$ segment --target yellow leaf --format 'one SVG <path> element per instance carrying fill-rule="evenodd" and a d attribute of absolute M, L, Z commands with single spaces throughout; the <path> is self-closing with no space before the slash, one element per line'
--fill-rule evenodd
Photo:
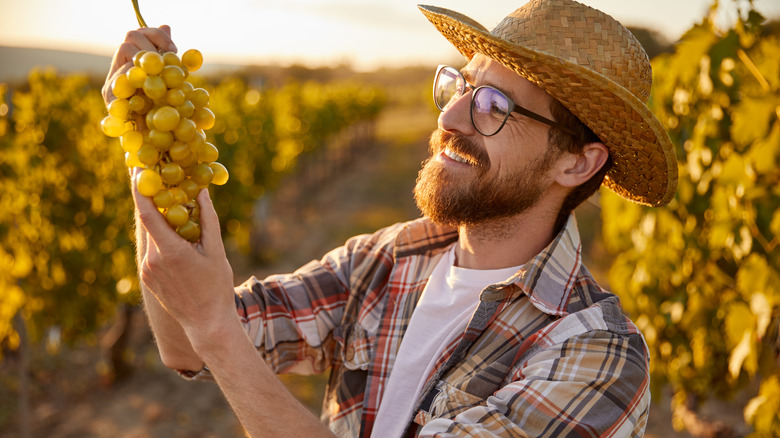
<path fill-rule="evenodd" d="M 772 307 L 766 296 L 762 293 L 758 292 L 753 294 L 750 300 L 750 308 L 756 319 L 756 332 L 759 339 L 762 339 L 771 321 Z"/>
<path fill-rule="evenodd" d="M 725 325 L 727 346 L 730 350 L 736 348 L 739 343 L 743 342 L 744 334 L 753 331 L 754 323 L 754 316 L 747 304 L 743 302 L 735 302 L 729 306 L 725 319 Z"/>
<path fill-rule="evenodd" d="M 731 154 L 725 161 L 723 164 L 722 169 L 718 177 L 719 183 L 726 185 L 732 185 L 736 186 L 741 184 L 749 187 L 753 185 L 754 175 L 744 157 L 737 154 Z"/>
<path fill-rule="evenodd" d="M 766 96 L 758 98 L 746 98 L 734 107 L 732 115 L 733 119 L 733 123 L 731 127 L 731 135 L 734 142 L 740 145 L 748 145 L 758 139 L 768 136 L 769 123 L 772 117 L 774 117 L 775 109 L 778 105 L 778 98 L 770 94 Z"/>
<path fill-rule="evenodd" d="M 751 344 L 752 332 L 744 332 L 742 338 L 735 348 L 730 352 L 728 367 L 729 373 L 732 378 L 737 378 L 742 368 L 742 365 L 746 358 L 750 355 L 752 347 Z"/>
<path fill-rule="evenodd" d="M 728 365 L 729 374 L 733 378 L 737 378 L 740 372 L 743 368 L 751 375 L 755 373 L 757 366 L 757 352 L 755 351 L 754 336 L 755 318 L 748 305 L 742 302 L 736 302 L 731 305 L 725 319 L 726 341 L 730 351 Z"/>
<path fill-rule="evenodd" d="M 773 128 L 768 136 L 756 140 L 750 148 L 747 155 L 751 162 L 753 167 L 758 174 L 768 174 L 775 171 L 777 167 L 777 160 L 780 156 L 780 123 L 775 123 Z"/>

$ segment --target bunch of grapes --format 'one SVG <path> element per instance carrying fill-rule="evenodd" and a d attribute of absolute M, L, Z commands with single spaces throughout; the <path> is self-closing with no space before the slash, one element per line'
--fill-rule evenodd
<path fill-rule="evenodd" d="M 189 73 L 200 68 L 203 61 L 201 53 L 193 48 L 179 56 L 172 52 L 161 53 L 150 51 L 140 51 L 133 58 L 133 66 L 124 74 L 116 77 L 111 86 L 115 99 L 108 106 L 108 114 L 101 122 L 102 132 L 111 137 L 118 137 L 125 154 L 125 161 L 128 167 L 139 167 L 143 169 L 137 176 L 137 186 L 140 193 L 151 198 L 173 229 L 185 239 L 195 243 L 200 238 L 199 209 L 195 199 L 198 192 L 210 184 L 223 185 L 228 179 L 228 171 L 218 160 L 218 149 L 206 139 L 205 131 L 214 126 L 215 116 L 208 107 L 209 95 L 204 88 L 195 88 L 187 80 Z"/>

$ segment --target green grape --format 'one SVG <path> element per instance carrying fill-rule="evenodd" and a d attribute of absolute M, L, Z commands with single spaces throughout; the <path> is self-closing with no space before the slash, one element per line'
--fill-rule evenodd
<path fill-rule="evenodd" d="M 133 66 L 126 73 L 128 80 L 131 85 L 137 89 L 142 87 L 148 75 L 141 67 Z"/>
<path fill-rule="evenodd" d="M 223 185 L 229 180 L 229 175 L 227 170 L 224 165 L 218 162 L 213 162 L 208 165 L 213 170 L 213 178 L 211 183 L 217 185 Z"/>
<path fill-rule="evenodd" d="M 213 178 L 213 172 L 209 165 L 205 163 L 201 163 L 194 166 L 190 174 L 190 178 L 200 186 L 204 187 L 208 186 L 211 182 Z"/>
<path fill-rule="evenodd" d="M 189 199 L 194 199 L 200 191 L 200 188 L 196 182 L 190 179 L 186 179 L 177 185 L 182 189 L 186 194 Z"/>
<path fill-rule="evenodd" d="M 174 203 L 174 195 L 168 190 L 163 189 L 159 191 L 154 195 L 153 200 L 154 204 L 159 208 L 163 209 L 171 207 Z"/>
<path fill-rule="evenodd" d="M 195 49 L 189 49 L 182 54 L 181 60 L 183 65 L 190 71 L 196 71 L 202 66 L 203 60 L 202 53 Z"/>
<path fill-rule="evenodd" d="M 132 111 L 139 114 L 143 114 L 147 112 L 143 110 L 151 107 L 143 96 L 137 94 L 132 96 L 131 96 L 128 102 L 129 108 Z"/>
<path fill-rule="evenodd" d="M 181 117 L 189 118 L 190 117 L 194 114 L 195 108 L 194 104 L 189 100 L 187 100 L 176 109 L 179 111 Z"/>
<path fill-rule="evenodd" d="M 203 108 L 197 108 L 191 118 L 199 129 L 207 130 L 213 127 L 215 123 L 215 117 L 212 111 L 205 107 Z"/>
<path fill-rule="evenodd" d="M 209 163 L 215 162 L 219 157 L 219 152 L 217 147 L 211 143 L 206 142 L 202 150 L 198 151 L 198 157 L 199 161 Z"/>
<path fill-rule="evenodd" d="M 189 94 L 189 99 L 193 104 L 197 108 L 204 108 L 208 105 L 209 99 L 209 94 L 205 89 L 201 88 L 196 88 Z"/>
<path fill-rule="evenodd" d="M 163 182 L 161 176 L 153 170 L 149 169 L 143 169 L 137 177 L 137 185 L 139 193 L 150 198 L 158 193 L 163 187 Z"/>
<path fill-rule="evenodd" d="M 159 152 L 153 145 L 144 143 L 139 149 L 137 153 L 138 160 L 147 166 L 151 166 L 155 165 L 158 161 L 160 156 Z"/>
<path fill-rule="evenodd" d="M 162 56 L 163 61 L 165 66 L 167 66 L 171 65 L 181 67 L 182 65 L 181 61 L 176 53 L 172 52 L 165 52 Z"/>
<path fill-rule="evenodd" d="M 179 87 L 183 83 L 185 78 L 185 74 L 183 70 L 178 66 L 174 65 L 165 66 L 160 75 L 168 88 L 174 88 Z"/>
<path fill-rule="evenodd" d="M 181 165 L 182 167 L 187 168 L 197 163 L 197 154 L 191 151 L 190 152 L 190 153 L 182 159 L 177 161 L 177 163 Z"/>
<path fill-rule="evenodd" d="M 168 153 L 171 159 L 177 162 L 181 161 L 191 154 L 190 147 L 187 143 L 179 142 L 175 142 L 168 151 Z"/>
<path fill-rule="evenodd" d="M 164 63 L 162 57 L 159 53 L 150 51 L 143 54 L 140 59 L 140 67 L 149 75 L 159 75 L 162 71 L 164 67 Z"/>
<path fill-rule="evenodd" d="M 163 80 L 160 76 L 155 75 L 149 75 L 146 79 L 142 88 L 147 97 L 154 99 L 163 98 L 167 91 L 165 84 Z"/>
<path fill-rule="evenodd" d="M 197 223 L 189 219 L 186 223 L 177 228 L 177 232 L 180 236 L 189 241 L 193 243 L 197 242 L 199 240 L 201 232 L 200 227 Z"/>
<path fill-rule="evenodd" d="M 124 151 L 127 152 L 134 153 L 138 151 L 143 144 L 144 140 L 144 136 L 138 131 L 134 130 L 130 130 L 121 135 L 120 139 L 120 143 Z"/>
<path fill-rule="evenodd" d="M 189 219 L 189 214 L 186 208 L 182 204 L 174 205 L 167 209 L 165 216 L 170 225 L 174 227 L 178 227 L 185 224 Z"/>
<path fill-rule="evenodd" d="M 154 99 L 152 99 L 153 107 L 158 108 L 164 106 L 166 106 L 167 94 L 167 90 L 165 94 L 165 95 L 162 96 Z"/>
<path fill-rule="evenodd" d="M 101 128 L 105 135 L 112 137 L 120 137 L 124 133 L 132 128 L 132 124 L 123 119 L 117 117 L 113 115 L 108 115 L 101 120 Z"/>
<path fill-rule="evenodd" d="M 185 81 L 180 87 L 185 94 L 185 98 L 187 98 L 188 99 L 194 89 L 194 86 L 189 82 Z"/>
<path fill-rule="evenodd" d="M 130 83 L 126 75 L 117 76 L 112 84 L 112 91 L 115 97 L 122 99 L 127 99 L 134 94 L 136 89 Z"/>
<path fill-rule="evenodd" d="M 171 131 L 179 125 L 180 117 L 179 112 L 172 107 L 166 105 L 158 108 L 153 117 L 154 125 L 156 128 L 162 131 Z"/>
<path fill-rule="evenodd" d="M 165 99 L 167 105 L 174 107 L 181 106 L 185 102 L 186 98 L 185 93 L 182 88 L 172 88 L 167 91 Z"/>
<path fill-rule="evenodd" d="M 144 164 L 139 161 L 137 157 L 137 153 L 133 153 L 127 152 L 125 154 L 125 163 L 128 168 L 133 168 L 137 167 L 144 168 L 145 166 Z"/>
<path fill-rule="evenodd" d="M 154 114 L 157 110 L 158 109 L 153 107 L 146 113 L 145 118 L 146 128 L 150 130 L 155 129 L 154 122 Z"/>
<path fill-rule="evenodd" d="M 140 58 L 148 52 L 145 50 L 141 50 L 135 54 L 132 59 L 134 66 L 141 67 Z"/>
<path fill-rule="evenodd" d="M 177 186 L 172 186 L 169 190 L 173 196 L 175 204 L 184 204 L 189 201 L 186 192 Z"/>
<path fill-rule="evenodd" d="M 114 116 L 125 120 L 129 117 L 130 107 L 128 99 L 121 98 L 117 98 L 110 103 L 108 107 L 108 113 Z"/>
<path fill-rule="evenodd" d="M 182 118 L 179 122 L 178 126 L 173 130 L 173 134 L 178 141 L 187 142 L 195 138 L 197 130 L 196 124 L 191 120 L 186 118 Z"/>
<path fill-rule="evenodd" d="M 196 130 L 194 137 L 187 143 L 190 145 L 190 149 L 195 152 L 203 150 L 205 146 L 206 141 L 206 137 L 205 133 L 201 130 Z"/>
<path fill-rule="evenodd" d="M 157 148 L 160 152 L 168 151 L 174 142 L 174 137 L 172 133 L 167 131 L 162 131 L 157 129 L 153 129 L 148 132 L 148 141 Z"/>
<path fill-rule="evenodd" d="M 179 183 L 184 180 L 185 176 L 185 171 L 179 164 L 175 163 L 166 163 L 162 165 L 160 172 L 164 182 L 170 185 L 175 185 Z"/>

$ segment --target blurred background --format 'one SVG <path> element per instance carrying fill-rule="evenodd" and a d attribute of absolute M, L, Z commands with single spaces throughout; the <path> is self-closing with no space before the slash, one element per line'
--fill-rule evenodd
<path fill-rule="evenodd" d="M 620 296 L 625 310 L 643 331 L 650 349 L 653 397 L 648 436 L 780 436 L 780 24 L 780 2 L 770 0 L 584 1 L 628 25 L 654 62 L 654 89 L 649 103 L 676 145 L 680 179 L 677 197 L 665 208 L 648 210 L 603 191 L 578 210 L 585 261 L 601 284 Z M 130 0 L 0 1 L 0 437 L 241 437 L 242 429 L 214 384 L 186 382 L 162 366 L 141 310 L 134 258 L 131 197 L 123 152 L 117 140 L 104 136 L 98 124 L 107 113 L 99 93 L 114 49 L 137 24 Z M 170 24 L 179 49 L 197 48 L 205 55 L 204 67 L 189 79 L 209 91 L 217 123 L 207 134 L 232 176 L 227 184 L 211 188 L 237 284 L 249 277 L 288 272 L 344 242 L 348 237 L 419 216 L 410 194 L 438 114 L 430 98 L 431 77 L 437 63 L 463 64 L 458 55 L 409 1 L 230 0 L 142 2 L 141 11 L 149 25 Z M 434 4 L 469 15 L 489 28 L 524 2 L 443 0 Z M 319 412 L 325 376 L 284 376 L 285 383 L 313 412 Z"/>

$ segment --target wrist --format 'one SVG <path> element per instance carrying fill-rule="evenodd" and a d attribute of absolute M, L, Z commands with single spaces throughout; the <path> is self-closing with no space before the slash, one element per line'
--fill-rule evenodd
<path fill-rule="evenodd" d="M 229 357 L 237 342 L 248 340 L 247 336 L 237 314 L 234 310 L 231 314 L 226 314 L 222 317 L 198 321 L 183 327 L 194 350 L 202 360 L 208 364 L 215 358 L 224 357 Z"/>

